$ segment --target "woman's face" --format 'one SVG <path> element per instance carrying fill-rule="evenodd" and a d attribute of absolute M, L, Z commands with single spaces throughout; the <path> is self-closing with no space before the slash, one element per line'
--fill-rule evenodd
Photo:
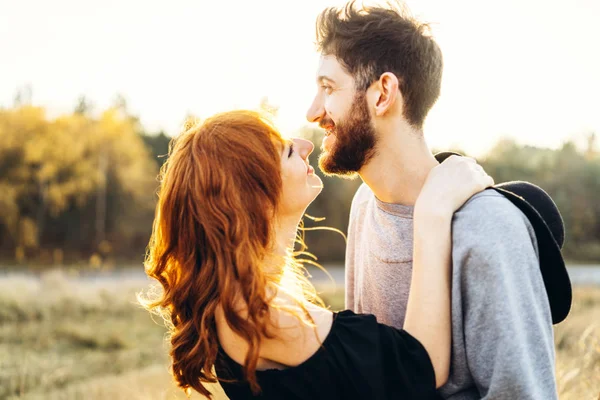
<path fill-rule="evenodd" d="M 321 191 L 323 185 L 320 177 L 315 174 L 313 167 L 309 165 L 308 156 L 312 153 L 314 146 L 310 141 L 298 138 L 294 138 L 285 142 L 281 155 L 281 169 L 283 190 L 282 192 L 281 211 L 282 215 L 302 214 L 308 206 L 318 195 Z"/>

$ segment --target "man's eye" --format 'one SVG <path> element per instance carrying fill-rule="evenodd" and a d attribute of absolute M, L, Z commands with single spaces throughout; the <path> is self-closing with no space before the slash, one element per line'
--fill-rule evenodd
<path fill-rule="evenodd" d="M 327 85 L 322 85 L 321 87 L 325 92 L 327 94 L 331 94 L 332 90 L 332 87 Z"/>
<path fill-rule="evenodd" d="M 290 145 L 289 149 L 288 158 L 292 156 L 291 155 L 293 154 L 293 145 Z"/>

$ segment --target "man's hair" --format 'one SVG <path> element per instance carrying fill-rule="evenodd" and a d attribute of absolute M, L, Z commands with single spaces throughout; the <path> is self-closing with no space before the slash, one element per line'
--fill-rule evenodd
<path fill-rule="evenodd" d="M 333 55 L 356 80 L 356 91 L 365 90 L 385 72 L 390 72 L 396 75 L 399 81 L 399 87 L 404 99 L 404 116 L 412 125 L 421 128 L 429 111 L 439 96 L 442 76 L 443 62 L 440 48 L 430 35 L 429 25 L 416 21 L 402 4 L 388 2 L 386 6 L 357 6 L 356 1 L 352 0 L 343 7 L 331 7 L 324 10 L 317 19 L 316 29 L 317 49 L 324 55 Z"/>

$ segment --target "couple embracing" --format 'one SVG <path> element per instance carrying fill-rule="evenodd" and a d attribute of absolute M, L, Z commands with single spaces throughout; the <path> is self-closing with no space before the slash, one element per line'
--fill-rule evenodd
<path fill-rule="evenodd" d="M 341 8 L 327 8 L 317 19 L 317 42 L 321 56 L 317 74 L 317 91 L 306 117 L 326 130 L 319 166 L 326 175 L 359 176 L 364 181 L 352 200 L 346 256 L 346 311 L 332 312 L 324 306 L 293 254 L 298 225 L 307 207 L 319 194 L 323 184 L 308 162 L 314 144 L 302 139 L 285 140 L 265 115 L 250 111 L 227 111 L 190 126 L 175 140 L 162 173 L 159 200 L 145 271 L 163 286 L 160 296 L 145 304 L 167 316 L 170 322 L 172 371 L 178 386 L 211 396 L 206 384 L 218 381 L 230 399 L 555 399 L 553 324 L 566 318 L 571 304 L 571 288 L 560 250 L 564 237 L 561 216 L 546 192 L 524 181 L 497 185 L 474 160 L 449 153 L 431 155 L 422 130 L 426 116 L 440 94 L 443 55 L 425 26 L 396 7 L 361 7 L 352 2 Z"/>

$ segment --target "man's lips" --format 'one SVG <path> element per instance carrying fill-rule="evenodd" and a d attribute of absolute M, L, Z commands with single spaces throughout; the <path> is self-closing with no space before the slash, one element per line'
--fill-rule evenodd
<path fill-rule="evenodd" d="M 334 125 L 330 123 L 326 123 L 319 126 L 325 131 L 325 136 L 329 136 L 335 133 L 335 127 Z"/>

